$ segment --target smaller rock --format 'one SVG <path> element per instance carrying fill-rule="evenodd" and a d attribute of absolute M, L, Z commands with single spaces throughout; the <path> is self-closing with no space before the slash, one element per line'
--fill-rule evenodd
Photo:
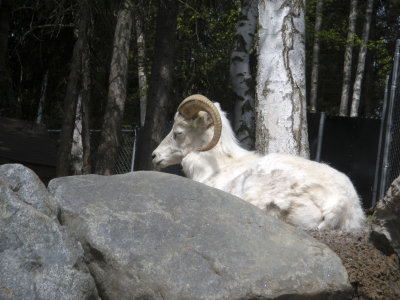
<path fill-rule="evenodd" d="M 30 205 L 40 212 L 48 216 L 56 215 L 57 210 L 55 201 L 51 195 L 47 191 L 47 189 L 38 176 L 31 170 L 20 164 L 5 164 L 0 166 L 0 180 L 3 180 L 10 190 L 11 189 L 14 195 L 27 204 Z"/>
<path fill-rule="evenodd" d="M 97 299 L 98 295 L 94 281 L 83 261 L 83 250 L 80 244 L 66 233 L 53 214 L 54 208 L 53 199 L 39 179 L 32 171 L 20 165 L 0 165 L 0 299 L 39 299 L 43 300 L 80 299 Z"/>
<path fill-rule="evenodd" d="M 393 181 L 384 198 L 379 201 L 375 207 L 371 222 L 371 226 L 370 239 L 377 248 L 388 255 L 395 253 L 400 257 L 400 176 L 397 179 Z"/>

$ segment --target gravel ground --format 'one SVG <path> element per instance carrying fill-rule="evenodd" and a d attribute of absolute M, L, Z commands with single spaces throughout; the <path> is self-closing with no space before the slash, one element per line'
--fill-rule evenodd
<path fill-rule="evenodd" d="M 353 299 L 400 299 L 400 279 L 399 260 L 396 254 L 387 256 L 375 248 L 368 238 L 369 235 L 367 227 L 363 231 L 357 234 L 344 233 L 336 231 L 307 231 L 310 235 L 329 246 L 341 259 L 348 272 L 350 281 L 354 288 L 354 294 Z"/>

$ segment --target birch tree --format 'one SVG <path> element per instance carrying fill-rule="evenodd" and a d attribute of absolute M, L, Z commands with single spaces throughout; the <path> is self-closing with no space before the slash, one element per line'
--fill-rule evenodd
<path fill-rule="evenodd" d="M 352 63 L 352 54 L 354 41 L 356 24 L 357 14 L 357 0 L 351 0 L 350 8 L 349 21 L 349 25 L 346 43 L 343 72 L 343 78 L 341 98 L 339 116 L 348 116 L 348 102 L 349 98 L 351 77 Z"/>
<path fill-rule="evenodd" d="M 362 39 L 359 51 L 357 67 L 356 75 L 353 87 L 353 92 L 351 108 L 350 117 L 357 117 L 358 115 L 359 103 L 360 105 L 361 88 L 365 67 L 369 35 L 371 24 L 371 20 L 373 8 L 373 0 L 368 0 L 366 8 L 364 25 L 363 26 Z"/>
<path fill-rule="evenodd" d="M 312 112 L 317 112 L 317 105 L 318 83 L 319 63 L 320 41 L 320 33 L 322 21 L 322 10 L 323 0 L 317 0 L 316 3 L 315 19 L 314 34 L 313 52 L 312 61 L 311 85 L 310 94 L 310 103 Z"/>
<path fill-rule="evenodd" d="M 305 82 L 305 0 L 279 0 L 277 1 L 259 1 L 258 7 L 259 13 L 259 28 L 258 32 L 259 44 L 257 71 L 256 102 L 256 150 L 262 153 L 270 153 L 277 152 L 309 157 L 308 135 L 307 130 Z"/>
<path fill-rule="evenodd" d="M 128 63 L 129 57 L 129 49 L 133 24 L 132 5 L 131 0 L 125 0 L 117 16 L 117 22 L 114 35 L 113 50 L 110 69 L 108 96 L 100 140 L 100 144 L 98 148 L 96 160 L 96 165 L 95 172 L 98 174 L 109 175 L 114 174 L 115 162 L 119 144 L 120 134 L 124 112 L 127 88 Z"/>
<path fill-rule="evenodd" d="M 252 46 L 256 31 L 258 11 L 258 0 L 242 0 L 242 5 L 241 12 L 238 18 L 233 48 L 230 59 L 230 74 L 235 103 L 234 110 L 234 129 L 237 137 L 242 146 L 248 149 L 254 149 L 255 130 L 254 109 L 253 80 L 250 68 L 250 50 Z"/>

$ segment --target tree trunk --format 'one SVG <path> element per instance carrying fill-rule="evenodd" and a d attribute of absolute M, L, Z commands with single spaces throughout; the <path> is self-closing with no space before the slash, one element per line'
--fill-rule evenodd
<path fill-rule="evenodd" d="M 95 172 L 98 174 L 109 175 L 113 174 L 115 170 L 115 164 L 118 148 L 124 112 L 126 96 L 128 71 L 129 49 L 133 24 L 132 5 L 131 0 L 125 0 L 123 6 L 118 13 L 114 37 L 114 44 L 110 70 L 109 83 L 108 98 L 97 155 L 96 162 L 96 168 Z"/>
<path fill-rule="evenodd" d="M 277 152 L 309 157 L 306 111 L 305 68 L 305 19 L 304 14 L 305 0 L 296 0 L 290 1 L 280 0 L 278 1 L 260 1 L 258 6 L 259 12 L 259 46 L 256 95 L 256 149 L 262 153 L 272 153 Z"/>
<path fill-rule="evenodd" d="M 76 107 L 75 120 L 75 125 L 73 135 L 73 140 L 71 150 L 71 167 L 73 175 L 89 174 L 91 170 L 90 165 L 90 141 L 89 118 L 90 85 L 90 53 L 88 41 L 85 40 L 82 52 L 82 58 L 81 87 Z"/>
<path fill-rule="evenodd" d="M 82 100 L 82 94 L 80 93 L 78 97 L 77 103 L 76 105 L 74 127 L 72 143 L 71 148 L 71 170 L 73 175 L 82 175 L 83 163 L 82 156 L 83 158 L 82 132 L 81 106 Z"/>
<path fill-rule="evenodd" d="M 352 66 L 352 56 L 353 46 L 355 34 L 356 21 L 357 17 L 357 0 L 351 0 L 351 3 L 349 19 L 349 25 L 347 38 L 345 52 L 343 72 L 343 78 L 341 99 L 339 115 L 342 116 L 348 116 L 348 103 L 350 90 L 350 86 Z"/>
<path fill-rule="evenodd" d="M 10 23 L 11 5 L 11 1 L 3 1 L 0 7 L 0 103 L 8 103 L 12 104 L 7 106 L 15 107 L 16 105 L 14 100 L 15 96 L 13 92 L 11 76 L 8 70 L 7 63 L 7 58 Z"/>
<path fill-rule="evenodd" d="M 8 45 L 9 33 L 10 21 L 11 5 L 10 5 L 6 2 L 0 6 L 0 71 L 1 77 L 2 79 L 4 75 L 4 73 L 7 69 L 7 57 Z"/>
<path fill-rule="evenodd" d="M 71 163 L 71 150 L 73 135 L 75 120 L 75 109 L 79 94 L 80 86 L 80 78 L 82 66 L 82 51 L 85 43 L 87 30 L 89 21 L 89 9 L 86 2 L 83 2 L 81 7 L 78 38 L 74 46 L 71 66 L 67 88 L 64 100 L 64 116 L 58 152 L 57 165 L 57 176 L 60 177 L 69 175 Z"/>
<path fill-rule="evenodd" d="M 48 82 L 48 68 L 45 72 L 42 83 L 40 97 L 38 105 L 38 109 L 36 122 L 37 124 L 41 124 L 42 123 L 42 119 L 44 106 L 47 88 Z"/>
<path fill-rule="evenodd" d="M 141 16 L 137 16 L 136 21 L 136 32 L 137 44 L 138 66 L 138 75 L 140 107 L 140 124 L 143 128 L 145 121 L 147 101 L 147 77 L 145 67 L 146 60 L 145 53 L 145 38 L 144 34 L 142 21 Z"/>
<path fill-rule="evenodd" d="M 177 3 L 173 0 L 160 0 L 157 19 L 157 26 L 156 41 L 151 75 L 149 80 L 148 101 L 145 124 L 138 146 L 138 157 L 135 165 L 138 170 L 149 170 L 153 169 L 151 154 L 165 135 L 165 129 L 168 106 L 168 101 L 171 90 L 173 74 L 176 33 L 177 19 Z"/>
<path fill-rule="evenodd" d="M 230 60 L 230 74 L 235 105 L 234 114 L 234 129 L 237 137 L 242 146 L 248 149 L 254 149 L 255 130 L 254 109 L 254 82 L 250 68 L 250 52 L 256 31 L 258 12 L 258 1 L 254 0 L 242 0 L 242 9 L 236 27 L 236 33 L 234 37 L 234 42 Z"/>
<path fill-rule="evenodd" d="M 314 34 L 313 55 L 312 60 L 312 64 L 311 83 L 310 98 L 311 112 L 315 113 L 317 110 L 317 103 L 318 83 L 319 63 L 320 41 L 320 32 L 322 21 L 322 10 L 323 0 L 317 0 L 316 5 L 315 19 Z"/>
<path fill-rule="evenodd" d="M 91 36 L 91 32 L 92 31 L 88 30 L 88 36 L 82 52 L 82 73 L 81 78 L 82 82 L 81 91 L 81 110 L 82 130 L 81 134 L 82 138 L 82 145 L 83 149 L 82 160 L 82 174 L 91 174 L 90 149 L 90 141 L 89 108 L 89 104 L 91 97 L 90 88 L 91 90 L 91 80 L 90 57 L 91 55 L 88 41 Z"/>
<path fill-rule="evenodd" d="M 356 77 L 354 82 L 353 91 L 352 102 L 350 116 L 353 117 L 357 117 L 359 108 L 361 92 L 361 86 L 363 78 L 365 67 L 369 35 L 371 24 L 371 19 L 373 8 L 373 0 L 368 0 L 366 10 L 362 36 L 362 41 L 360 47 L 357 66 Z"/>

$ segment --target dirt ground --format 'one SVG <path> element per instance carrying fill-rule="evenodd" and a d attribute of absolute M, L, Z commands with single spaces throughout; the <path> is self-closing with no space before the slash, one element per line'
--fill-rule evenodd
<path fill-rule="evenodd" d="M 353 299 L 357 299 L 361 300 L 368 299 L 400 299 L 400 279 L 399 260 L 396 254 L 389 256 L 384 255 L 381 251 L 377 250 L 369 240 L 367 226 L 364 231 L 358 234 L 342 233 L 335 231 L 309 231 L 310 235 L 329 246 L 342 260 L 344 265 L 348 272 L 350 281 L 354 288 L 354 292 Z"/>

